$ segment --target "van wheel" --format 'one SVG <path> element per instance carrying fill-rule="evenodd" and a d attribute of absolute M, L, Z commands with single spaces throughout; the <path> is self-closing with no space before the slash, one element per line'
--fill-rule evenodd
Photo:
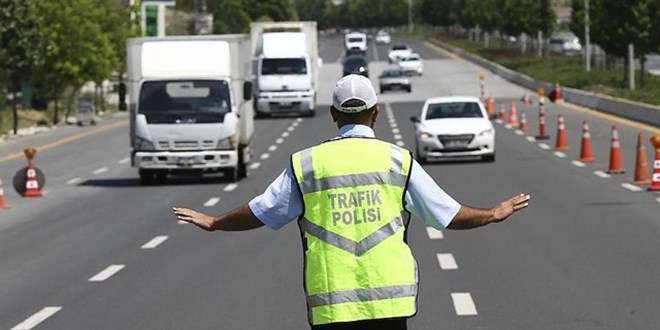
<path fill-rule="evenodd" d="M 152 171 L 148 170 L 140 170 L 139 172 L 140 180 L 140 184 L 143 185 L 152 185 L 154 181 L 154 174 Z"/>

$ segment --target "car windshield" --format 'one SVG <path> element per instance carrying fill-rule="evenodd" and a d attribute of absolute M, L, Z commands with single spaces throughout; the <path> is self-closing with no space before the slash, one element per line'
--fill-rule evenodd
<path fill-rule="evenodd" d="M 406 76 L 406 73 L 404 71 L 400 70 L 387 70 L 382 72 L 382 77 L 401 77 Z"/>
<path fill-rule="evenodd" d="M 307 73 L 306 63 L 304 58 L 267 58 L 262 61 L 261 75 L 303 75 Z"/>
<path fill-rule="evenodd" d="M 395 50 L 406 50 L 408 49 L 407 46 L 403 45 L 395 45 L 390 49 Z"/>
<path fill-rule="evenodd" d="M 434 119 L 457 118 L 482 118 L 483 116 L 479 106 L 476 102 L 452 102 L 448 103 L 440 103 L 430 104 L 428 107 L 425 119 L 427 120 Z"/>
<path fill-rule="evenodd" d="M 418 61 L 420 60 L 419 57 L 408 57 L 404 58 L 400 61 L 409 62 L 414 61 Z"/>
<path fill-rule="evenodd" d="M 231 103 L 228 83 L 225 81 L 201 80 L 178 80 L 176 81 L 150 81 L 143 83 L 140 93 L 139 102 L 139 112 L 147 114 L 152 113 L 204 113 L 223 114 L 231 111 Z"/>

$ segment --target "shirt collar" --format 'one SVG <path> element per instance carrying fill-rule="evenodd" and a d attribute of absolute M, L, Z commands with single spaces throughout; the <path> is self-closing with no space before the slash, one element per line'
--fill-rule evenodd
<path fill-rule="evenodd" d="M 338 137 L 366 137 L 375 138 L 375 134 L 372 128 L 369 127 L 369 126 L 357 124 L 349 124 L 342 126 L 339 131 Z"/>

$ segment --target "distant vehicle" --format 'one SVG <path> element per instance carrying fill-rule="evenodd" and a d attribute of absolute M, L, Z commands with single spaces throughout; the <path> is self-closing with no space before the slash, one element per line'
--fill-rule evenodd
<path fill-rule="evenodd" d="M 480 100 L 474 97 L 451 96 L 453 97 L 440 97 L 427 99 L 422 109 L 420 118 L 410 117 L 415 124 L 416 148 L 416 159 L 421 163 L 426 163 L 431 158 L 455 157 L 460 156 L 480 156 L 483 161 L 495 162 L 495 131 Z"/>
<path fill-rule="evenodd" d="M 359 54 L 366 55 L 367 49 L 367 35 L 363 33 L 359 32 L 353 32 L 345 35 L 345 48 L 347 54 Z"/>
<path fill-rule="evenodd" d="M 423 63 L 421 57 L 416 53 L 412 53 L 411 55 L 401 58 L 398 63 L 399 68 L 407 73 L 411 74 L 422 75 L 423 73 Z"/>
<path fill-rule="evenodd" d="M 368 62 L 366 58 L 367 57 L 355 55 L 351 56 L 345 58 L 343 64 L 343 76 L 350 74 L 358 74 L 363 76 L 368 77 Z"/>
<path fill-rule="evenodd" d="M 380 30 L 376 35 L 376 39 L 375 40 L 377 44 L 390 44 L 391 42 L 391 38 L 390 34 L 385 31 Z"/>
<path fill-rule="evenodd" d="M 404 90 L 410 93 L 412 89 L 410 79 L 407 73 L 401 70 L 397 69 L 391 69 L 387 70 L 384 70 L 379 77 L 380 93 L 390 90 Z"/>
<path fill-rule="evenodd" d="M 549 42 L 550 44 L 550 50 L 555 53 L 559 53 L 567 55 L 577 55 L 581 54 L 582 50 L 582 46 L 578 38 L 574 36 L 570 36 L 566 37 L 552 37 Z"/>
<path fill-rule="evenodd" d="M 406 57 L 412 54 L 412 50 L 409 46 L 402 44 L 394 44 L 390 49 L 388 53 L 389 64 L 390 63 L 398 62 L 401 58 Z"/>

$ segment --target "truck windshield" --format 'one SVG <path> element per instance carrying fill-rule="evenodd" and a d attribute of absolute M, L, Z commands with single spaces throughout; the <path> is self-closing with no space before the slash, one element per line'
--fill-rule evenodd
<path fill-rule="evenodd" d="M 306 62 L 304 58 L 265 58 L 262 62 L 261 75 L 284 75 L 288 74 L 293 75 L 303 75 L 307 73 Z"/>
<path fill-rule="evenodd" d="M 178 80 L 176 81 L 149 81 L 142 84 L 139 101 L 139 112 L 145 114 L 149 123 L 202 123 L 223 122 L 225 114 L 231 111 L 231 103 L 228 84 L 226 81 L 200 80 Z"/>

